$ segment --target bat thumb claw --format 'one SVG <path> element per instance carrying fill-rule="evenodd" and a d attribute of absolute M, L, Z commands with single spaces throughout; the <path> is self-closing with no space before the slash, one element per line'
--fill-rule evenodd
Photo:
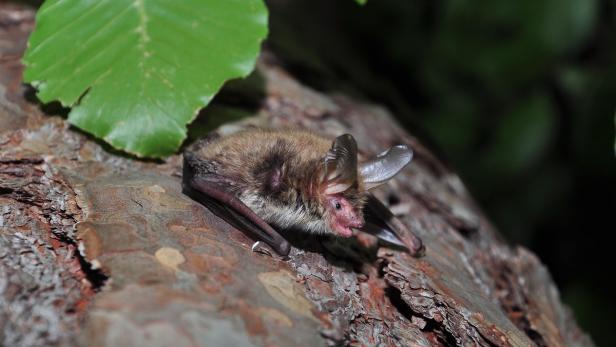
<path fill-rule="evenodd" d="M 281 257 L 286 258 L 290 251 L 290 245 L 288 242 L 284 242 L 279 245 L 275 248 L 273 248 L 266 243 L 260 241 L 256 241 L 251 247 L 252 252 L 264 254 L 275 258 L 275 253 L 279 254 Z"/>
<path fill-rule="evenodd" d="M 259 247 L 261 242 L 259 241 L 256 242 L 252 245 L 251 250 L 252 252 L 256 252 L 258 247 Z"/>
<path fill-rule="evenodd" d="M 273 256 L 272 252 L 271 251 L 268 246 L 267 246 L 260 241 L 256 241 L 251 247 L 251 251 L 257 253 L 265 254 L 266 255 Z"/>

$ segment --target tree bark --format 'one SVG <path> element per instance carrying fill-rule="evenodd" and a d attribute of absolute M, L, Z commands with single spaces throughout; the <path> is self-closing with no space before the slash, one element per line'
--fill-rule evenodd
<path fill-rule="evenodd" d="M 0 3 L 0 346 L 61 345 L 114 346 L 303 346 L 334 345 L 369 346 L 592 346 L 591 340 L 577 326 L 569 310 L 563 305 L 547 270 L 531 251 L 506 244 L 473 201 L 459 177 L 395 122 L 388 110 L 341 95 L 324 94 L 302 85 L 286 71 L 271 52 L 265 52 L 252 79 L 223 93 L 199 118 L 194 128 L 207 123 L 222 109 L 254 113 L 254 117 L 219 128 L 221 132 L 246 126 L 303 127 L 332 137 L 347 132 L 355 135 L 363 155 L 369 155 L 395 144 L 407 144 L 416 152 L 412 164 L 377 194 L 426 245 L 426 254 L 418 259 L 386 248 L 372 249 L 368 239 L 342 241 L 323 239 L 295 240 L 289 260 L 250 251 L 253 241 L 181 193 L 181 155 L 174 155 L 163 162 L 139 160 L 121 155 L 73 128 L 49 106 L 41 107 L 32 96 L 32 90 L 22 85 L 20 59 L 35 16 L 31 9 Z"/>

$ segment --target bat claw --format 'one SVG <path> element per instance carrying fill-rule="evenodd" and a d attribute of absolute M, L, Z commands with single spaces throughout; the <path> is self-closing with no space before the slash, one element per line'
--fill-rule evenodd
<path fill-rule="evenodd" d="M 251 250 L 252 252 L 264 254 L 269 256 L 273 257 L 273 254 L 267 246 L 263 245 L 264 244 L 260 241 L 256 241 L 251 247 Z"/>
<path fill-rule="evenodd" d="M 256 242 L 252 245 L 251 250 L 253 252 L 255 252 L 257 247 L 259 246 L 260 242 L 261 241 L 258 241 Z"/>

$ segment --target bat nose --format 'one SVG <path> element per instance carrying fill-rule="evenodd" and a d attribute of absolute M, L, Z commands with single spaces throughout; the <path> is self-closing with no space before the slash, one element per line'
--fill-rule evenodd
<path fill-rule="evenodd" d="M 363 227 L 364 223 L 363 218 L 356 216 L 355 216 L 350 219 L 350 221 L 349 226 L 355 228 L 359 228 Z"/>

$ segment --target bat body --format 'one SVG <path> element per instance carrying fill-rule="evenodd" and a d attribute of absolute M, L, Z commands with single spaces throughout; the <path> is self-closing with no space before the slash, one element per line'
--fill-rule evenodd
<path fill-rule="evenodd" d="M 248 232 L 265 242 L 281 255 L 287 255 L 291 246 L 275 229 L 291 229 L 308 234 L 334 234 L 340 237 L 351 237 L 354 229 L 370 232 L 391 243 L 407 246 L 400 241 L 391 223 L 392 215 L 378 200 L 369 194 L 368 190 L 390 179 L 411 160 L 412 154 L 405 146 L 396 146 L 365 163 L 358 165 L 356 142 L 350 134 L 342 135 L 332 141 L 307 131 L 253 129 L 214 139 L 201 140 L 188 148 L 184 154 L 183 186 L 186 193 L 243 230 Z M 413 237 L 414 242 L 409 249 L 414 252 L 422 248 L 419 239 Z"/>

